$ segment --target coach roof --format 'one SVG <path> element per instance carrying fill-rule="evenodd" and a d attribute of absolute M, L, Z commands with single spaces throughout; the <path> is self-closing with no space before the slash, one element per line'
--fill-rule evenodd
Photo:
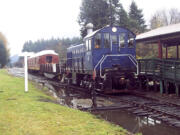
<path fill-rule="evenodd" d="M 53 50 L 44 50 L 39 52 L 34 54 L 33 56 L 29 57 L 30 58 L 41 56 L 49 54 L 52 55 L 59 55 Z"/>

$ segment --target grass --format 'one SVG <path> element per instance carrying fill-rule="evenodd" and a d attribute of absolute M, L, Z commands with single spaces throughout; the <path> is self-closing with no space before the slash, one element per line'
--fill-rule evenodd
<path fill-rule="evenodd" d="M 40 99 L 47 99 L 51 101 L 56 100 L 52 97 L 47 95 L 43 90 L 39 90 L 34 86 L 32 82 L 29 82 L 29 92 L 27 93 L 24 92 L 24 83 L 23 78 L 19 78 L 8 75 L 6 70 L 0 70 L 0 135 L 124 135 L 128 134 L 127 131 L 118 126 L 109 123 L 103 120 L 97 118 L 89 113 L 80 111 L 75 109 L 68 108 L 52 102 L 44 102 Z"/>

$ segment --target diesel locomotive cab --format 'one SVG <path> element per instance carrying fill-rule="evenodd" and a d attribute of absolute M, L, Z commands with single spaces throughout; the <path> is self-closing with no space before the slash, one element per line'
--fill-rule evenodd
<path fill-rule="evenodd" d="M 103 91 L 115 89 L 121 89 L 130 86 L 133 81 L 131 80 L 134 78 L 134 74 L 136 70 L 136 58 L 135 60 L 136 55 L 135 48 L 136 50 L 135 41 L 135 35 L 130 31 L 126 29 L 118 27 L 105 27 L 96 32 L 93 36 L 92 54 L 93 68 L 94 68 L 93 73 L 96 84 L 97 90 Z"/>
<path fill-rule="evenodd" d="M 92 88 L 92 83 L 93 85 L 95 81 L 95 86 L 97 90 L 107 92 L 113 89 L 120 89 L 125 87 L 129 84 L 130 80 L 134 78 L 134 74 L 136 70 L 136 55 L 135 48 L 136 50 L 135 41 L 135 36 L 132 32 L 127 29 L 120 27 L 115 27 L 107 26 L 101 29 L 92 32 L 92 25 L 89 25 L 88 35 L 84 39 L 83 44 L 72 46 L 67 49 L 67 67 L 69 75 L 67 79 L 72 80 L 72 83 L 83 87 Z"/>

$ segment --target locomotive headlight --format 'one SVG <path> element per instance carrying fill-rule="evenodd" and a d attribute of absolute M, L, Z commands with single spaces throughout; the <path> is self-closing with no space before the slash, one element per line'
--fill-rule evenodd
<path fill-rule="evenodd" d="M 113 27 L 112 30 L 112 32 L 117 32 L 117 28 L 115 27 Z"/>

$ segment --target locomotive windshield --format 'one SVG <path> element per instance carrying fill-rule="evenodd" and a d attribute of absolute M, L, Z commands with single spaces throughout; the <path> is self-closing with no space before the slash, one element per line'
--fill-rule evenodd
<path fill-rule="evenodd" d="M 129 48 L 133 48 L 134 46 L 134 38 L 132 34 L 130 34 L 132 33 L 128 34 L 128 46 Z"/>
<path fill-rule="evenodd" d="M 104 33 L 104 47 L 106 48 L 110 48 L 110 37 L 109 33 Z"/>
<path fill-rule="evenodd" d="M 98 49 L 99 47 L 100 49 L 101 41 L 101 34 L 99 32 L 97 35 L 96 33 L 95 40 L 95 44 L 94 48 Z"/>
<path fill-rule="evenodd" d="M 111 35 L 112 44 L 118 44 L 118 40 L 117 35 Z"/>
<path fill-rule="evenodd" d="M 120 47 L 123 48 L 125 47 L 125 33 L 121 33 L 119 36 L 120 43 Z"/>

